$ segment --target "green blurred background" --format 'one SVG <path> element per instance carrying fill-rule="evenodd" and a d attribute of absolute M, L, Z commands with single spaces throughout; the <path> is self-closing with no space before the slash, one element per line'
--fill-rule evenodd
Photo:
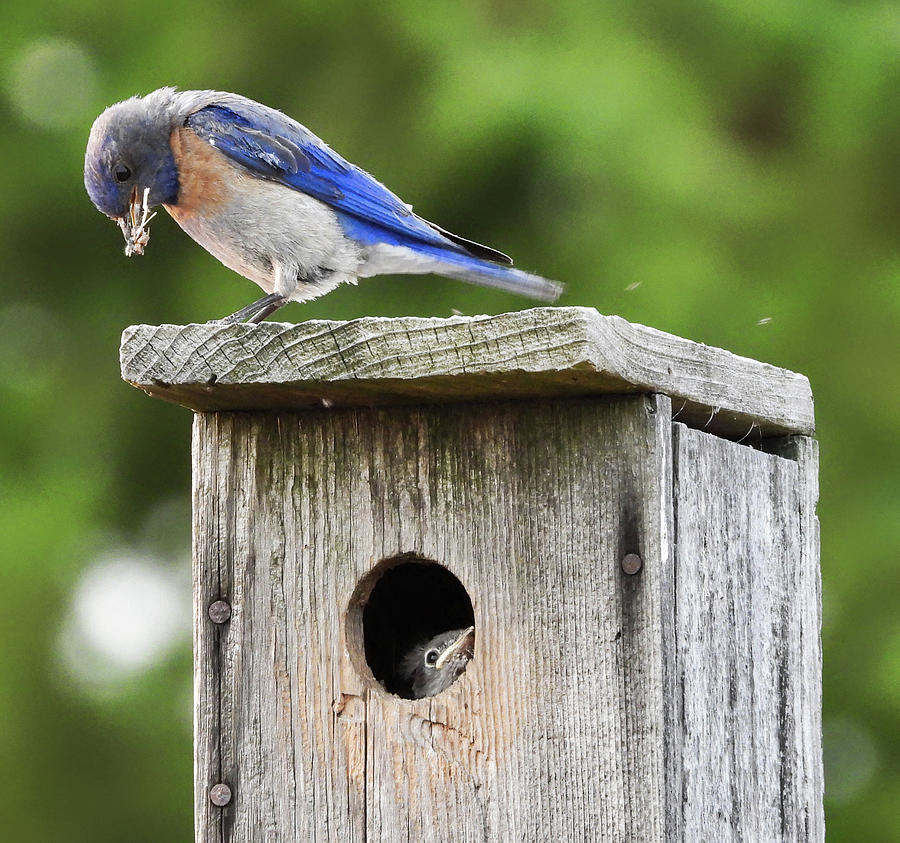
<path fill-rule="evenodd" d="M 108 103 L 167 84 L 235 90 L 290 113 L 441 225 L 512 253 L 520 266 L 568 282 L 562 304 L 583 305 L 805 373 L 814 386 L 821 453 L 821 523 L 824 596 L 824 714 L 828 831 L 835 840 L 900 840 L 898 549 L 900 542 L 898 459 L 900 332 L 900 9 L 892 2 L 673 0 L 630 4 L 560 0 L 196 3 L 117 4 L 96 0 L 67 5 L 6 0 L 3 18 L 0 112 L 0 409 L 0 816 L 9 841 L 184 841 L 192 835 L 189 604 L 189 412 L 148 399 L 118 380 L 119 333 L 128 324 L 202 321 L 225 315 L 258 296 L 258 288 L 222 267 L 161 214 L 146 256 L 126 261 L 119 229 L 93 209 L 82 187 L 83 150 L 92 120 Z M 499 312 L 530 306 L 524 299 L 431 277 L 379 278 L 282 311 L 285 319 Z"/>

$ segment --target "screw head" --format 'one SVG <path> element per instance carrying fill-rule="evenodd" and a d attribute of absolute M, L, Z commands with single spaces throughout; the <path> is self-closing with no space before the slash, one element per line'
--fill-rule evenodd
<path fill-rule="evenodd" d="M 632 575 L 637 574 L 642 566 L 642 559 L 638 554 L 632 553 L 628 553 L 623 558 L 621 562 L 621 567 L 625 574 Z"/>
<path fill-rule="evenodd" d="M 224 783 L 219 783 L 212 786 L 209 792 L 209 797 L 211 802 L 218 807 L 224 807 L 228 805 L 232 798 L 232 792 L 230 787 Z"/>
<path fill-rule="evenodd" d="M 219 599 L 213 602 L 208 609 L 208 616 L 214 623 L 219 624 L 227 622 L 231 617 L 232 612 L 230 604 L 224 600 Z"/>

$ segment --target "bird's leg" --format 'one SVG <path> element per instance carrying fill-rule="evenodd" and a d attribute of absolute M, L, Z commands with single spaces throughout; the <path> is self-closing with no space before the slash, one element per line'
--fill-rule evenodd
<path fill-rule="evenodd" d="M 271 293 L 255 301 L 223 319 L 214 321 L 221 324 L 232 324 L 244 322 L 259 323 L 287 303 L 287 299 L 279 293 Z"/>
<path fill-rule="evenodd" d="M 251 317 L 248 321 L 257 324 L 264 320 L 270 315 L 288 303 L 288 299 L 277 294 L 272 294 L 263 299 L 264 302 L 269 299 L 273 299 L 269 303 L 262 307 L 258 313 Z"/>

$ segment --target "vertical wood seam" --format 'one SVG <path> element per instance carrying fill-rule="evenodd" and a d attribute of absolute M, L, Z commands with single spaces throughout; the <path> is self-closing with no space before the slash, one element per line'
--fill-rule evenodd
<path fill-rule="evenodd" d="M 221 625 L 216 625 L 212 631 L 214 639 L 214 668 L 216 672 L 216 707 L 217 781 L 222 782 L 224 778 L 223 714 L 222 710 L 224 683 L 223 673 L 225 662 L 223 655 L 225 636 Z M 217 579 L 217 593 L 221 599 L 227 599 L 231 606 L 232 595 L 224 596 L 222 592 L 222 553 L 217 553 L 216 567 Z M 224 808 L 219 808 L 217 820 L 220 843 L 226 843 L 226 834 L 224 816 Z M 221 521 L 222 514 L 221 507 L 216 507 L 216 533 L 217 539 L 224 534 Z M 219 500 L 219 471 L 214 471 L 212 489 L 215 499 Z M 213 415 L 216 440 L 220 440 L 220 414 Z M 240 798 L 240 794 L 234 789 L 232 798 Z M 209 618 L 201 618 L 205 622 Z"/>

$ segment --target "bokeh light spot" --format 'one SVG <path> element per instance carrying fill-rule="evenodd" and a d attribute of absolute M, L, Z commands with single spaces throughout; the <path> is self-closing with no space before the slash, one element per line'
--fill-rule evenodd
<path fill-rule="evenodd" d="M 826 719 L 823 724 L 823 738 L 826 796 L 828 800 L 843 803 L 847 802 L 864 792 L 879 767 L 878 752 L 869 729 L 858 719 L 842 715 L 836 715 Z"/>
<path fill-rule="evenodd" d="M 100 559 L 84 573 L 76 588 L 60 641 L 60 654 L 68 672 L 83 685 L 100 688 L 109 687 L 159 662 L 190 635 L 189 582 L 177 572 L 153 559 L 126 552 Z"/>
<path fill-rule="evenodd" d="M 66 129 L 83 123 L 93 110 L 97 87 L 97 76 L 94 63 L 84 49 L 75 42 L 63 39 L 45 39 L 28 44 L 14 60 L 7 82 L 8 97 L 22 118 L 41 127 L 51 129 Z"/>

